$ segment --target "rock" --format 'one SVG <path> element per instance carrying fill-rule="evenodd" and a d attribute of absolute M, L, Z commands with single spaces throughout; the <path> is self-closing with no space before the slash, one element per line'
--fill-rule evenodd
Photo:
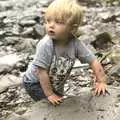
<path fill-rule="evenodd" d="M 0 74 L 4 74 L 9 73 L 11 72 L 12 68 L 10 65 L 6 65 L 2 64 L 1 66 L 0 64 Z"/>
<path fill-rule="evenodd" d="M 33 20 L 25 20 L 27 21 L 24 20 L 22 21 L 21 21 L 18 23 L 22 26 L 26 27 L 35 25 L 36 22 Z"/>
<path fill-rule="evenodd" d="M 3 21 L 4 24 L 15 23 L 16 22 L 16 18 L 12 18 L 6 17 Z"/>
<path fill-rule="evenodd" d="M 113 63 L 118 64 L 120 63 L 120 45 L 118 44 L 116 45 L 114 45 L 111 50 L 111 54 L 109 56 Z"/>
<path fill-rule="evenodd" d="M 79 3 L 80 1 L 80 5 L 83 4 L 81 5 L 90 6 L 100 6 L 101 4 L 101 2 L 100 1 L 92 0 L 78 0 Z"/>
<path fill-rule="evenodd" d="M 11 2 L 5 1 L 0 1 L 0 11 L 2 11 L 9 10 L 13 8 L 12 4 L 9 3 Z"/>
<path fill-rule="evenodd" d="M 54 0 L 43 0 L 45 1 L 40 1 L 39 5 L 40 4 L 41 4 L 43 8 L 44 7 L 48 7 L 48 5 Z"/>
<path fill-rule="evenodd" d="M 36 39 L 38 35 L 38 37 L 43 37 L 45 35 L 46 31 L 45 32 L 45 27 L 39 24 L 37 24 L 34 26 L 34 30 L 36 33 Z"/>
<path fill-rule="evenodd" d="M 19 24 L 14 24 L 12 30 L 13 35 L 15 36 L 19 36 L 22 30 L 21 26 L 17 25 Z"/>
<path fill-rule="evenodd" d="M 22 50 L 23 53 L 27 53 L 31 54 L 35 53 L 35 49 L 36 47 L 37 41 L 34 40 L 30 38 L 21 38 L 21 39 L 15 47 L 17 51 L 21 52 Z"/>
<path fill-rule="evenodd" d="M 114 81 L 112 85 L 115 87 L 119 87 L 120 85 L 120 81 L 118 82 L 119 81 Z"/>
<path fill-rule="evenodd" d="M 22 37 L 28 37 L 32 36 L 33 32 L 34 32 L 32 27 L 27 27 L 29 28 L 25 28 L 25 29 L 21 34 Z"/>
<path fill-rule="evenodd" d="M 120 17 L 117 17 L 116 19 L 119 23 L 120 21 Z"/>
<path fill-rule="evenodd" d="M 13 113 L 7 118 L 5 119 L 8 120 L 28 120 L 15 113 Z"/>
<path fill-rule="evenodd" d="M 3 46 L 3 42 L 0 41 L 0 46 Z"/>
<path fill-rule="evenodd" d="M 0 36 L 5 36 L 5 32 L 7 31 L 0 31 Z"/>
<path fill-rule="evenodd" d="M 0 65 L 8 65 L 13 67 L 17 62 L 21 60 L 21 55 L 14 54 L 11 54 L 7 55 L 0 57 Z"/>
<path fill-rule="evenodd" d="M 13 36 L 9 37 L 4 37 L 6 38 L 2 41 L 4 41 L 4 45 L 6 46 L 13 45 L 17 44 L 19 40 L 19 37 L 16 37 Z"/>
<path fill-rule="evenodd" d="M 105 22 L 110 22 L 115 21 L 117 16 L 116 16 L 109 11 L 108 12 L 102 13 L 100 15 L 104 23 Z"/>
<path fill-rule="evenodd" d="M 105 49 L 109 47 L 111 43 L 112 44 L 113 44 L 111 36 L 108 32 L 103 32 L 105 33 L 102 33 L 96 36 L 96 40 L 91 42 L 92 45 L 96 48 Z"/>
<path fill-rule="evenodd" d="M 26 107 L 21 107 L 17 109 L 16 112 L 18 115 L 21 115 L 25 113 L 27 109 Z"/>
<path fill-rule="evenodd" d="M 64 100 L 64 102 L 59 105 L 55 106 L 51 105 L 51 104 L 44 100 L 36 103 L 32 105 L 31 109 L 29 110 L 23 115 L 20 117 L 23 117 L 28 120 L 66 120 L 87 120 L 89 117 L 89 120 L 99 120 L 103 119 L 108 120 L 119 120 L 120 115 L 118 114 L 116 114 L 120 112 L 120 104 L 119 97 L 120 89 L 118 88 L 110 87 L 109 89 L 110 95 L 103 96 L 97 97 L 93 96 L 90 92 L 87 94 L 81 94 L 80 96 L 76 97 L 69 97 Z M 117 108 L 116 106 L 117 103 Z"/>
<path fill-rule="evenodd" d="M 120 80 L 120 64 L 119 64 L 117 65 L 116 65 L 110 69 L 110 71 L 108 73 L 110 76 L 119 77 Z"/>
<path fill-rule="evenodd" d="M 75 62 L 74 67 L 73 65 L 73 69 L 80 68 L 89 68 L 89 64 L 85 63 L 87 64 L 83 64 L 77 59 Z"/>
<path fill-rule="evenodd" d="M 0 78 L 0 93 L 4 91 L 8 88 L 12 86 L 17 86 L 21 84 L 22 83 L 22 79 L 19 78 L 15 76 L 8 74 L 6 75 L 1 75 Z"/>

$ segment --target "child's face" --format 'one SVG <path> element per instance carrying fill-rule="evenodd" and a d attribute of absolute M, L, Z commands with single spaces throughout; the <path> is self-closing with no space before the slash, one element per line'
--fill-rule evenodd
<path fill-rule="evenodd" d="M 47 34 L 53 39 L 60 40 L 62 40 L 60 41 L 68 39 L 71 33 L 71 29 L 73 28 L 69 27 L 71 26 L 67 24 L 60 20 L 59 20 L 52 18 L 46 18 L 46 30 Z"/>

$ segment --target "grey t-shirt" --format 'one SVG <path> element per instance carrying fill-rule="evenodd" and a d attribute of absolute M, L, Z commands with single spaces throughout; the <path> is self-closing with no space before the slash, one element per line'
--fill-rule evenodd
<path fill-rule="evenodd" d="M 39 80 L 39 79 L 36 72 L 37 67 L 41 67 L 47 70 L 49 70 L 49 66 L 50 67 L 53 54 L 54 49 L 55 47 L 55 51 L 58 56 L 64 56 L 62 57 L 68 56 L 73 59 L 77 58 L 78 59 L 82 62 L 87 63 L 91 63 L 95 58 L 96 60 L 96 58 L 93 53 L 89 50 L 83 42 L 79 40 L 74 38 L 75 39 L 70 40 L 68 44 L 64 47 L 61 47 L 58 45 L 54 47 L 53 46 L 53 40 L 47 35 L 42 38 L 44 39 L 41 39 L 37 45 L 36 53 L 34 58 L 32 62 L 29 65 L 27 70 L 25 74 L 28 79 L 24 82 L 38 82 Z"/>

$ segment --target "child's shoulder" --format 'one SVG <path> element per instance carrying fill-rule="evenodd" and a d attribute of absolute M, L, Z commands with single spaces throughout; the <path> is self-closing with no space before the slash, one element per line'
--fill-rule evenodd
<path fill-rule="evenodd" d="M 47 35 L 46 35 L 41 39 L 40 39 L 39 43 L 43 43 L 44 44 L 53 42 L 52 41 L 52 39 Z"/>
<path fill-rule="evenodd" d="M 47 35 L 45 35 L 40 41 L 39 39 L 38 46 L 52 46 L 52 39 Z"/>
<path fill-rule="evenodd" d="M 72 42 L 75 44 L 76 48 L 78 45 L 78 47 L 86 43 L 83 42 L 83 41 L 77 38 L 75 38 L 75 40 L 74 38 Z"/>

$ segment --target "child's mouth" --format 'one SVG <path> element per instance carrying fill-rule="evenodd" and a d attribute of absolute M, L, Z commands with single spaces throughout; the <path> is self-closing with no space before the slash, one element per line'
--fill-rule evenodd
<path fill-rule="evenodd" d="M 56 33 L 54 31 L 50 30 L 48 32 L 49 35 L 54 35 Z"/>

